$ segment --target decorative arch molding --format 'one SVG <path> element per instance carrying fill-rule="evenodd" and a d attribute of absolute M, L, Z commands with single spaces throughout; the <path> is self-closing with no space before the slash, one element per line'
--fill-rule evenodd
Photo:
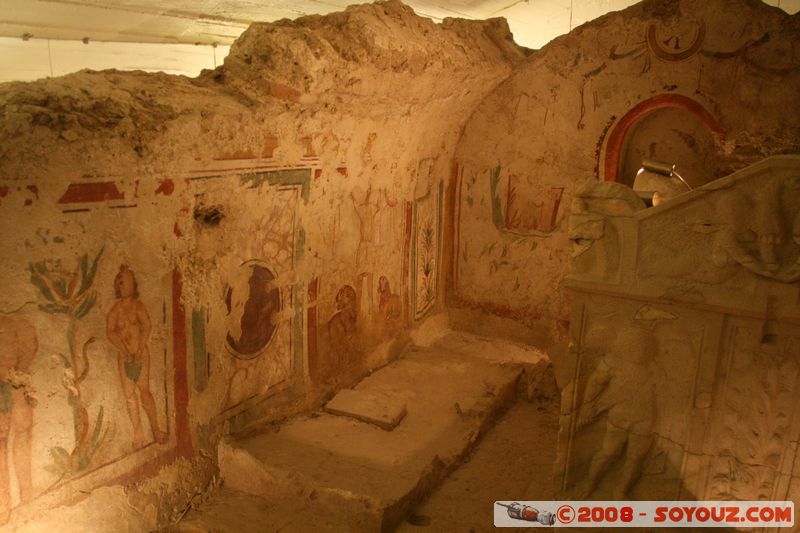
<path fill-rule="evenodd" d="M 677 94 L 660 94 L 638 103 L 628 111 L 613 127 L 608 135 L 605 151 L 603 170 L 603 180 L 608 181 L 617 181 L 621 152 L 627 132 L 634 124 L 647 115 L 657 110 L 667 108 L 680 109 L 688 112 L 695 116 L 708 130 L 719 136 L 725 135 L 716 118 L 699 103 L 691 98 Z"/>

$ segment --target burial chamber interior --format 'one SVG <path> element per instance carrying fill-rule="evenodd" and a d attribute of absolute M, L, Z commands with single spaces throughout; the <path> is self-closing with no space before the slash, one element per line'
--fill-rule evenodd
<path fill-rule="evenodd" d="M 271 531 L 484 530 L 493 526 L 493 501 L 508 497 L 524 500 L 798 500 L 796 454 L 800 254 L 800 112 L 800 18 L 753 0 L 650 0 L 586 23 L 535 52 L 516 45 L 504 20 L 431 22 L 397 1 L 351 6 L 341 13 L 252 25 L 233 46 L 223 65 L 193 78 L 139 72 L 87 71 L 33 82 L 0 84 L 0 266 L 3 282 L 0 301 L 0 531 Z M 643 158 L 673 162 L 692 189 L 649 209 L 631 187 Z"/>

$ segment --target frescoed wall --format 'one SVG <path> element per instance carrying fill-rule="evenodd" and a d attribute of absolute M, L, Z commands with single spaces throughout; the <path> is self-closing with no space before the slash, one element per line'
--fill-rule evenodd
<path fill-rule="evenodd" d="M 800 124 L 792 118 L 800 112 L 800 95 L 789 88 L 800 85 L 800 51 L 797 46 L 800 25 L 797 18 L 758 1 L 643 2 L 583 25 L 534 54 L 480 104 L 467 125 L 457 151 L 458 177 L 453 187 L 455 210 L 452 303 L 485 310 L 531 324 L 547 324 L 564 345 L 570 304 L 561 286 L 571 258 L 568 215 L 577 188 L 588 181 L 617 181 L 631 185 L 644 157 L 669 162 L 695 188 L 772 154 L 800 152 Z"/>
<path fill-rule="evenodd" d="M 442 234 L 444 210 L 443 203 L 444 199 L 443 194 L 444 183 L 434 181 L 431 186 L 422 197 L 416 199 L 414 205 L 414 241 L 413 245 L 414 285 L 413 297 L 414 301 L 414 320 L 420 320 L 435 305 L 439 295 L 440 286 L 442 247 Z"/>
<path fill-rule="evenodd" d="M 188 243 L 199 283 L 186 283 L 184 287 L 193 309 L 192 336 L 192 354 L 199 362 L 194 385 L 218 401 L 213 410 L 222 418 L 241 411 L 262 399 L 291 384 L 296 368 L 302 371 L 303 355 L 301 301 L 296 294 L 303 289 L 295 275 L 303 252 L 304 229 L 298 221 L 300 205 L 307 201 L 313 168 L 269 170 L 255 168 L 246 172 L 228 171 L 218 174 L 198 173 L 187 180 L 185 194 L 191 197 L 191 206 L 177 224 Z M 213 246 L 220 238 L 229 244 L 223 248 Z M 235 206 L 230 205 L 233 190 Z M 242 160 L 241 165 L 255 164 Z"/>
<path fill-rule="evenodd" d="M 612 197 L 610 212 L 592 212 L 594 196 L 577 197 L 586 182 L 623 181 L 640 157 L 686 157 L 691 184 L 705 183 L 773 153 L 800 152 L 800 47 L 800 19 L 747 0 L 680 1 L 642 3 L 587 24 L 536 53 L 518 48 L 503 20 L 432 22 L 395 1 L 357 6 L 327 17 L 251 25 L 233 47 L 224 65 L 195 79 L 140 72 L 86 72 L 29 83 L 0 84 L 0 498 L 0 524 L 16 525 L 113 485 L 125 491 L 125 502 L 155 530 L 173 521 L 214 478 L 217 440 L 319 406 L 325 397 L 392 359 L 413 328 L 448 305 L 470 307 L 550 328 L 552 345 L 565 345 L 574 320 L 562 281 L 571 260 L 593 276 L 609 276 L 621 269 L 620 256 L 602 255 L 596 241 L 631 247 L 615 226 L 598 223 L 631 207 L 624 196 Z M 795 255 L 782 255 L 793 218 L 754 241 L 739 231 L 727 211 L 740 212 L 741 197 L 721 202 L 719 217 L 688 233 L 720 247 L 710 260 L 788 277 L 778 282 L 793 284 Z M 772 359 L 767 375 L 795 370 L 782 364 L 789 346 L 754 346 L 756 327 L 747 323 L 730 365 L 749 375 L 754 354 Z M 663 452 L 647 458 L 647 473 L 675 480 L 676 450 L 663 441 Z M 664 347 L 663 356 L 687 356 L 702 332 L 696 330 Z M 711 494 L 759 494 L 720 478 Z M 722 408 L 714 429 L 725 443 L 735 438 Z M 684 437 L 688 429 L 678 423 L 662 429 L 666 440 Z M 625 319 L 652 319 L 651 309 L 625 308 Z M 560 386 L 568 382 L 567 365 L 552 357 Z M 731 377 L 730 391 L 755 389 L 754 383 Z M 660 265 L 641 260 L 642 272 L 661 276 Z M 671 365 L 666 370 L 679 381 L 691 371 Z M 586 217 L 571 227 L 568 215 L 576 210 Z M 737 410 L 740 394 L 722 398 Z M 756 266 L 742 250 L 767 259 Z M 681 243 L 656 241 L 668 252 Z M 795 339 L 794 331 L 764 332 Z M 601 366 L 595 357 L 586 372 Z"/>
<path fill-rule="evenodd" d="M 377 345 L 402 333 L 408 326 L 406 296 L 409 284 L 406 266 L 408 261 L 410 224 L 408 203 L 396 197 L 389 197 L 388 191 L 356 188 L 335 211 L 335 231 L 326 242 L 330 256 L 341 258 L 332 269 L 313 280 L 308 302 L 314 311 L 309 318 L 308 330 L 313 343 L 309 351 L 309 371 L 312 382 L 323 387 L 332 387 L 350 382 L 369 368 L 368 352 Z"/>
<path fill-rule="evenodd" d="M 409 328 L 441 308 L 443 193 L 436 176 L 445 176 L 463 125 L 476 103 L 525 57 L 502 21 L 433 23 L 397 2 L 356 7 L 335 15 L 289 24 L 254 24 L 233 47 L 224 65 L 195 79 L 139 72 L 86 72 L 29 83 L 0 84 L 0 280 L 0 527 L 36 522 L 45 512 L 87 498 L 105 498 L 107 484 L 124 492 L 124 505 L 152 530 L 173 522 L 214 479 L 217 441 L 224 435 L 318 407 L 323 398 L 395 357 Z M 419 43 L 412 53 L 395 47 L 394 42 Z"/>
<path fill-rule="evenodd" d="M 133 469 L 177 450 L 176 426 L 185 416 L 186 405 L 176 406 L 175 382 L 185 380 L 185 369 L 176 369 L 173 347 L 173 270 L 162 262 L 158 248 L 152 244 L 153 231 L 170 230 L 169 224 L 145 228 L 132 223 L 138 215 L 154 216 L 155 208 L 143 205 L 126 189 L 117 200 L 94 199 L 83 184 L 74 184 L 48 209 L 41 202 L 25 209 L 54 211 L 58 216 L 57 224 L 19 226 L 20 209 L 7 208 L 0 212 L 4 227 L 18 227 L 17 233 L 4 235 L 2 273 L 18 289 L 5 295 L 4 308 L 15 310 L 2 316 L 3 357 L 2 402 L 4 411 L 0 455 L 0 501 L 4 518 L 12 508 L 31 502 L 41 495 L 66 494 L 76 486 L 90 486 L 118 476 L 121 469 Z"/>

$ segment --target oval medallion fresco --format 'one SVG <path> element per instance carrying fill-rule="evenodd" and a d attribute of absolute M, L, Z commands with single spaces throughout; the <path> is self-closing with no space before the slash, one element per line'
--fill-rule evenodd
<path fill-rule="evenodd" d="M 253 359 L 262 353 L 274 336 L 277 328 L 277 317 L 282 308 L 280 289 L 274 285 L 275 275 L 264 263 L 254 260 L 243 263 L 226 291 L 225 300 L 227 315 L 226 347 L 234 356 L 244 359 Z"/>

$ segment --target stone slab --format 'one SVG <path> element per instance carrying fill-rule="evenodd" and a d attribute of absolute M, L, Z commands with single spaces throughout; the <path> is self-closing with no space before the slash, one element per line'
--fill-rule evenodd
<path fill-rule="evenodd" d="M 261 497 L 269 503 L 284 500 L 287 496 L 313 502 L 314 508 L 354 531 L 391 531 L 404 519 L 408 512 L 464 459 L 481 435 L 514 400 L 522 367 L 445 351 L 437 347 L 413 351 L 368 376 L 354 388 L 354 392 L 386 395 L 405 405 L 407 413 L 402 422 L 391 432 L 346 416 L 333 415 L 324 411 L 290 421 L 280 427 L 240 440 L 224 441 L 219 448 L 220 471 L 226 488 Z"/>
<path fill-rule="evenodd" d="M 374 392 L 362 390 L 345 389 L 338 392 L 326 405 L 324 409 L 329 413 L 336 415 L 347 416 L 368 423 L 373 424 L 387 431 L 393 430 L 405 416 L 407 412 L 405 402 L 379 391 Z"/>

